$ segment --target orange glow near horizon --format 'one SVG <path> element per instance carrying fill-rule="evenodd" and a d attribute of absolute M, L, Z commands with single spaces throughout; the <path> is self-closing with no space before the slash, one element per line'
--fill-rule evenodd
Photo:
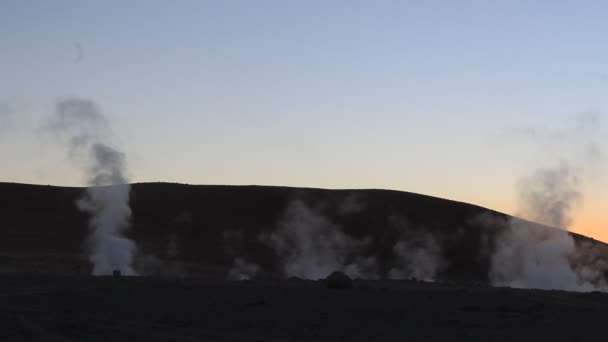
<path fill-rule="evenodd" d="M 604 217 L 589 215 L 591 216 L 582 216 L 576 219 L 573 224 L 570 230 L 577 233 L 593 238 L 600 241 L 608 243 L 608 225 Z"/>
<path fill-rule="evenodd" d="M 587 196 L 589 197 L 582 208 L 578 211 L 574 213 L 572 222 L 568 228 L 571 231 L 603 242 L 608 243 L 608 221 L 601 204 L 604 202 L 604 198 L 600 196 Z M 474 198 L 468 198 L 465 202 L 475 205 L 477 205 L 513 216 L 519 216 L 515 208 L 514 201 L 505 200 L 508 196 L 504 198 L 496 198 L 492 201 L 484 201 L 479 195 Z"/>

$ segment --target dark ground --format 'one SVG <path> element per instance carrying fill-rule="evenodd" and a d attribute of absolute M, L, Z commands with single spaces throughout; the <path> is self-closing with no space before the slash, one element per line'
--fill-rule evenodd
<path fill-rule="evenodd" d="M 467 287 L 399 281 L 357 281 L 353 290 L 334 290 L 326 288 L 320 281 L 215 282 L 192 279 L 59 277 L 7 275 L 0 277 L 0 341 L 302 341 L 579 341 L 603 336 L 605 320 L 608 315 L 608 295 L 597 293 L 572 293 L 557 291 L 523 290 L 483 287 Z"/>

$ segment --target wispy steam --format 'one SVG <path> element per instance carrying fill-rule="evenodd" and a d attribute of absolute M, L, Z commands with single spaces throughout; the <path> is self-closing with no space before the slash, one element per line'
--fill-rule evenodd
<path fill-rule="evenodd" d="M 131 213 L 129 202 L 130 187 L 126 175 L 126 160 L 124 154 L 109 145 L 112 134 L 108 121 L 101 113 L 98 107 L 93 101 L 76 98 L 65 98 L 57 101 L 55 114 L 45 128 L 58 136 L 67 145 L 69 157 L 82 166 L 89 186 L 85 196 L 77 202 L 78 208 L 90 214 L 89 226 L 91 230 L 87 244 L 94 275 L 107 275 L 118 269 L 123 274 L 136 274 L 132 266 L 136 248 L 135 243 L 123 235 L 129 227 L 129 220 Z"/>
<path fill-rule="evenodd" d="M 260 267 L 254 263 L 241 258 L 236 257 L 234 261 L 233 267 L 229 271 L 227 277 L 230 280 L 248 280 L 252 279 L 256 277 L 260 271 Z"/>
<path fill-rule="evenodd" d="M 227 277 L 230 280 L 248 280 L 253 279 L 261 272 L 261 267 L 255 263 L 249 260 L 244 250 L 245 244 L 242 232 L 235 230 L 228 230 L 223 232 L 223 237 L 225 245 L 225 251 L 227 255 L 233 259 L 233 264 L 231 268 L 228 272 Z"/>
<path fill-rule="evenodd" d="M 376 264 L 375 259 L 362 257 L 361 253 L 370 243 L 369 239 L 355 239 L 342 232 L 341 227 L 332 223 L 320 213 L 314 210 L 301 201 L 293 201 L 288 207 L 275 232 L 260 236 L 261 241 L 272 247 L 280 259 L 287 277 L 297 277 L 307 279 L 320 279 L 326 277 L 335 271 L 342 271 L 351 277 L 376 278 Z"/>
<path fill-rule="evenodd" d="M 434 281 L 438 272 L 447 267 L 447 262 L 442 254 L 441 248 L 436 238 L 425 229 L 415 229 L 406 223 L 405 219 L 394 215 L 391 219 L 392 223 L 397 229 L 401 231 L 401 237 L 393 247 L 393 252 L 395 256 L 395 262 L 394 266 L 389 272 L 389 278 L 396 279 L 408 279 L 413 278 L 426 281 Z"/>
<path fill-rule="evenodd" d="M 538 222 L 552 227 L 567 228 L 570 224 L 573 210 L 582 198 L 577 173 L 568 163 L 563 163 L 557 167 L 538 170 L 530 177 L 523 180 L 519 185 L 520 190 L 519 195 L 520 215 L 532 221 Z"/>

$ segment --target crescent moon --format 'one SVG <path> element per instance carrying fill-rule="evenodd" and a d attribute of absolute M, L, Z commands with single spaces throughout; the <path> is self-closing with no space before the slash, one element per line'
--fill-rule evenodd
<path fill-rule="evenodd" d="M 75 42 L 74 45 L 74 46 L 76 50 L 76 55 L 74 61 L 75 64 L 79 64 L 82 60 L 84 55 L 84 52 L 82 46 L 79 42 Z"/>

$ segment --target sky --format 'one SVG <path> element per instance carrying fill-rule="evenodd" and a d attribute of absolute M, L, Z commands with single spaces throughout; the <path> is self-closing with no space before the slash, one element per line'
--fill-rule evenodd
<path fill-rule="evenodd" d="M 608 197 L 605 159 L 608 79 L 607 4 L 601 1 L 268 1 L 62 1 L 0 0 L 0 181 L 61 185 L 85 185 L 84 175 L 67 159 L 65 149 L 41 130 L 60 99 L 76 97 L 95 101 L 112 124 L 116 143 L 128 155 L 130 179 L 134 182 L 161 181 L 194 184 L 252 184 L 336 188 L 383 188 L 416 192 L 475 204 L 512 214 L 518 214 L 518 184 L 534 171 L 567 161 L 578 168 L 583 200 L 574 210 L 573 230 L 608 242 L 608 216 L 604 212 Z"/>

